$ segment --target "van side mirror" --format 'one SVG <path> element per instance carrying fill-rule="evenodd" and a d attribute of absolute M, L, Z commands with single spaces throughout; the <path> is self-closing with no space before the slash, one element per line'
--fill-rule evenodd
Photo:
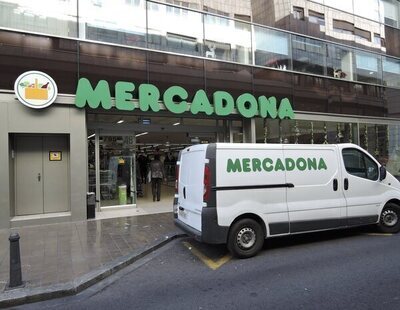
<path fill-rule="evenodd" d="M 380 173 L 379 180 L 381 181 L 385 179 L 387 174 L 386 168 L 384 166 L 380 166 L 380 170 L 379 168 Z"/>

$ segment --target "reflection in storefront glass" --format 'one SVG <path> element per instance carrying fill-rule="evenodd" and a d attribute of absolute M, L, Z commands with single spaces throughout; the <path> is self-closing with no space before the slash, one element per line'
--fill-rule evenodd
<path fill-rule="evenodd" d="M 148 2 L 148 48 L 152 48 L 167 51 L 187 54 L 191 55 L 202 56 L 203 30 L 203 18 L 201 13 L 169 6 Z"/>
<path fill-rule="evenodd" d="M 326 44 L 318 40 L 293 35 L 292 38 L 293 68 L 295 71 L 311 73 L 315 74 L 324 75 L 325 68 L 326 48 Z"/>
<path fill-rule="evenodd" d="M 100 142 L 100 194 L 101 206 L 109 206 L 128 205 L 136 203 L 136 187 L 135 172 L 136 166 L 135 162 L 134 141 L 134 137 L 128 136 L 124 137 L 120 136 L 103 136 Z"/>
<path fill-rule="evenodd" d="M 144 47 L 146 40 L 146 10 L 144 1 L 115 1 L 107 0 L 101 1 L 79 0 L 79 23 L 80 21 L 79 37 L 92 40 L 120 44 L 130 46 L 139 46 Z"/>
<path fill-rule="evenodd" d="M 252 62 L 251 49 L 251 27 L 249 24 L 207 14 L 204 17 L 205 57 L 210 58 L 232 61 L 240 63 L 251 64 Z"/>
<path fill-rule="evenodd" d="M 353 52 L 351 49 L 334 45 L 327 45 L 327 75 L 338 79 L 353 80 Z"/>
<path fill-rule="evenodd" d="M 66 37 L 71 37 L 75 38 L 78 36 L 77 29 L 77 5 L 76 1 L 62 0 L 50 0 L 33 1 L 9 0 L 7 1 L 0 1 L 0 10 L 1 14 L 0 23 L 0 27 L 12 28 L 22 30 L 37 32 Z"/>
<path fill-rule="evenodd" d="M 271 67 L 284 70 L 291 69 L 290 54 L 289 42 L 290 40 L 289 34 L 269 29 L 263 28 L 265 27 L 254 26 L 255 46 L 254 50 L 255 58 L 255 64 L 262 66 Z"/>

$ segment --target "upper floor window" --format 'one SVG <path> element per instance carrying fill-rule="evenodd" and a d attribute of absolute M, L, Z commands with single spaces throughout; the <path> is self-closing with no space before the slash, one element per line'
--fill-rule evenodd
<path fill-rule="evenodd" d="M 371 180 L 377 180 L 379 174 L 378 165 L 369 157 L 364 153 L 356 149 L 349 148 L 343 149 L 342 154 L 345 168 L 348 173 L 357 177 L 365 178 Z"/>
<path fill-rule="evenodd" d="M 333 30 L 337 32 L 353 35 L 354 33 L 354 24 L 351 23 L 347 21 L 341 20 L 333 19 Z"/>
<path fill-rule="evenodd" d="M 371 41 L 371 32 L 358 28 L 353 28 L 355 29 L 354 33 L 356 38 L 358 38 L 364 40 Z"/>
<path fill-rule="evenodd" d="M 399 4 L 397 1 L 391 0 L 380 0 L 383 5 L 383 12 L 381 12 L 385 24 L 395 27 L 398 27 L 399 19 Z"/>
<path fill-rule="evenodd" d="M 382 39 L 380 35 L 381 34 L 374 33 L 374 35 L 373 40 L 374 44 L 381 46 L 382 44 Z"/>
<path fill-rule="evenodd" d="M 321 25 L 321 26 L 325 26 L 325 18 L 323 13 L 321 13 L 314 11 L 310 10 L 308 11 L 309 15 L 309 22 Z"/>
<path fill-rule="evenodd" d="M 293 6 L 293 15 L 294 19 L 303 20 L 304 20 L 304 8 L 300 7 Z"/>

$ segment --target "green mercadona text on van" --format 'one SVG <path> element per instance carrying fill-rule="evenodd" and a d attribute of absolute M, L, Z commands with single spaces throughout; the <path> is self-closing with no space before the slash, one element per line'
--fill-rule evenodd
<path fill-rule="evenodd" d="M 278 158 L 274 160 L 268 157 L 262 159 L 258 158 L 238 158 L 234 159 L 228 158 L 227 163 L 226 171 L 229 173 L 240 172 L 258 172 L 289 171 L 298 170 L 298 171 L 327 169 L 327 166 L 323 158 L 306 158 L 300 157 L 296 159 L 290 158 L 286 158 L 284 159 Z"/>

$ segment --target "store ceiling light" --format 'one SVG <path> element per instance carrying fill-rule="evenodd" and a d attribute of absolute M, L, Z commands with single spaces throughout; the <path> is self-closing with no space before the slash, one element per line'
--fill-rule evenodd
<path fill-rule="evenodd" d="M 117 120 L 117 124 L 120 124 L 124 122 L 123 118 L 122 120 L 121 118 L 118 122 Z"/>
<path fill-rule="evenodd" d="M 137 134 L 136 133 L 135 137 L 144 136 L 142 135 L 147 135 L 148 133 L 149 132 L 145 132 Z"/>
<path fill-rule="evenodd" d="M 95 134 L 93 134 L 87 137 L 89 139 L 95 136 Z"/>
<path fill-rule="evenodd" d="M 172 125 L 174 126 L 180 125 L 180 122 L 177 122 Z"/>

